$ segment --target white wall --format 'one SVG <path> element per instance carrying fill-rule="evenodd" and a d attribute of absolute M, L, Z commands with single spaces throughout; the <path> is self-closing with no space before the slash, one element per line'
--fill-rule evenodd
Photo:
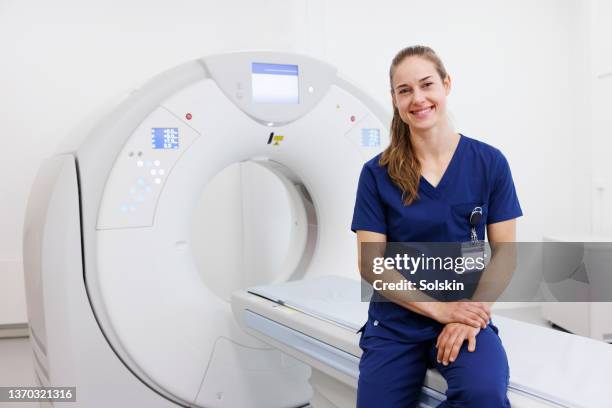
<path fill-rule="evenodd" d="M 441 55 L 455 83 L 450 103 L 458 131 L 500 147 L 511 164 L 525 216 L 518 227 L 520 240 L 535 240 L 552 231 L 590 231 L 592 226 L 575 215 L 585 211 L 587 220 L 596 217 L 590 210 L 594 198 L 590 157 L 602 154 L 598 144 L 590 143 L 590 130 L 591 66 L 587 50 L 594 38 L 591 27 L 595 15 L 592 3 L 578 0 L 500 1 L 400 1 L 374 2 L 339 0 L 328 2 L 321 0 L 213 1 L 181 0 L 173 2 L 145 0 L 93 2 L 61 0 L 52 2 L 0 2 L 0 122 L 2 126 L 0 160 L 0 266 L 7 265 L 1 273 L 14 284 L 21 279 L 21 234 L 26 198 L 39 163 L 82 118 L 108 100 L 131 89 L 161 71 L 206 54 L 236 49 L 267 48 L 301 52 L 327 59 L 390 109 L 388 90 L 388 65 L 395 52 L 404 46 L 419 43 L 431 45 Z M 0 308 L 9 310 L 4 288 L 0 286 Z M 608 46 L 600 40 L 594 48 Z M 606 154 L 599 161 L 608 166 Z"/>
<path fill-rule="evenodd" d="M 612 16 L 612 2 L 605 0 L 595 0 L 590 3 L 589 16 L 592 22 L 590 26 L 589 37 L 591 48 L 591 58 L 590 85 L 592 89 L 592 156 L 593 160 L 592 173 L 593 232 L 599 234 L 612 235 L 612 75 L 612 27 L 610 23 Z"/>

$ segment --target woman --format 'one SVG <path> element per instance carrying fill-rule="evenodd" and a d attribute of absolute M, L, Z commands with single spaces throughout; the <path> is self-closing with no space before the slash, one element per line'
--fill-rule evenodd
<path fill-rule="evenodd" d="M 484 241 L 486 231 L 490 243 L 515 241 L 515 219 L 522 215 L 507 161 L 498 149 L 454 132 L 447 117 L 446 101 L 451 89 L 451 80 L 441 61 L 432 49 L 421 45 L 402 49 L 394 58 L 390 70 L 391 94 L 394 108 L 390 146 L 382 153 L 365 164 L 360 177 L 352 226 L 357 235 L 360 258 L 362 242 L 470 242 L 472 227 L 469 221 L 471 212 L 480 207 L 482 212 L 481 221 L 474 227 L 478 240 Z M 439 407 L 510 407 L 506 394 L 509 376 L 507 359 L 497 329 L 490 321 L 490 302 L 478 301 L 446 302 L 407 301 L 395 292 L 376 293 L 389 301 L 370 303 L 368 320 L 362 330 L 360 345 L 362 349 L 358 387 L 358 407 L 416 407 L 427 368 L 436 367 L 448 383 L 447 398 Z M 372 274 L 360 267 L 363 279 L 372 282 Z"/>

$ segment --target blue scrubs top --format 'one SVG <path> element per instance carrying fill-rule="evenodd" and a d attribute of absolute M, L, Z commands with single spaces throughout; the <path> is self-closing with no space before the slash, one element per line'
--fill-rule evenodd
<path fill-rule="evenodd" d="M 507 160 L 499 150 L 485 143 L 460 135 L 459 143 L 442 178 L 435 188 L 421 176 L 418 190 L 419 198 L 407 207 L 403 203 L 401 191 L 389 177 L 386 166 L 379 166 L 380 153 L 365 164 L 360 175 L 351 229 L 371 231 L 386 234 L 388 242 L 466 242 L 470 240 L 471 227 L 469 223 L 469 215 L 475 207 L 482 207 L 483 218 L 476 228 L 479 240 L 484 240 L 486 225 L 516 218 L 522 214 Z M 392 302 L 370 302 L 369 321 L 377 320 L 402 337 L 407 334 L 419 335 L 415 332 L 406 333 L 407 328 L 438 330 L 441 324 L 427 317 L 410 311 Z"/>

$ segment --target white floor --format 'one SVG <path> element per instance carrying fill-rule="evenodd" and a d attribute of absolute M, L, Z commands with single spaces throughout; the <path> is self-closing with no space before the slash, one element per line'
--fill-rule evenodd
<path fill-rule="evenodd" d="M 36 386 L 30 348 L 29 339 L 25 337 L 21 338 L 0 338 L 0 386 Z M 539 306 L 510 309 L 495 310 L 496 314 L 512 318 L 541 326 L 549 326 L 547 322 L 541 317 Z M 40 406 L 35 403 L 4 403 L 0 402 L 0 408 L 37 408 Z"/>
<path fill-rule="evenodd" d="M 36 384 L 30 348 L 29 338 L 0 338 L 0 386 L 21 387 L 36 386 Z M 6 402 L 0 402 L 0 407 L 5 408 L 39 408 L 39 403 L 23 402 L 10 403 Z"/>

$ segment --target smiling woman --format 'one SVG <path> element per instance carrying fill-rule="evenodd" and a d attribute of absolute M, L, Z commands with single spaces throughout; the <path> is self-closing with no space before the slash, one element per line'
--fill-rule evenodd
<path fill-rule="evenodd" d="M 381 157 L 380 165 L 388 165 L 389 176 L 404 192 L 404 201 L 406 205 L 411 204 L 418 196 L 418 187 L 421 167 L 410 143 L 404 143 L 409 139 L 410 129 L 418 130 L 424 130 L 446 122 L 446 96 L 450 93 L 451 81 L 441 60 L 430 47 L 416 46 L 403 49 L 393 59 L 390 70 L 391 94 L 393 99 L 394 113 L 391 125 L 391 133 L 398 136 L 392 139 L 391 144 Z M 434 187 L 439 181 L 432 173 L 428 179 Z"/>
<path fill-rule="evenodd" d="M 393 59 L 390 70 L 391 94 L 394 112 L 391 128 L 391 143 L 386 150 L 366 163 L 361 171 L 351 229 L 357 233 L 360 261 L 362 242 L 468 243 L 470 248 L 484 248 L 485 230 L 490 243 L 515 241 L 515 219 L 522 214 L 507 161 L 500 151 L 491 146 L 460 134 L 452 129 L 447 116 L 447 98 L 451 90 L 451 80 L 440 59 L 430 47 L 414 46 L 401 50 Z M 438 407 L 498 408 L 510 406 L 507 394 L 509 375 L 508 361 L 496 327 L 491 323 L 490 300 L 480 286 L 472 287 L 460 301 L 440 302 L 414 290 L 393 290 L 388 284 L 401 282 L 403 277 L 397 269 L 387 271 L 382 277 L 360 263 L 360 272 L 365 281 L 372 283 L 379 279 L 369 306 L 368 320 L 362 330 L 360 345 L 363 351 L 359 366 L 358 407 L 416 407 L 427 367 L 435 367 L 448 382 L 447 400 Z M 500 261 L 501 251 L 493 246 L 492 259 L 479 281 L 499 280 L 509 266 Z M 442 287 L 447 293 L 454 288 L 450 280 L 448 287 Z M 470 216 L 476 212 L 480 215 L 476 221 Z M 454 273 L 462 273 L 455 266 Z"/>

